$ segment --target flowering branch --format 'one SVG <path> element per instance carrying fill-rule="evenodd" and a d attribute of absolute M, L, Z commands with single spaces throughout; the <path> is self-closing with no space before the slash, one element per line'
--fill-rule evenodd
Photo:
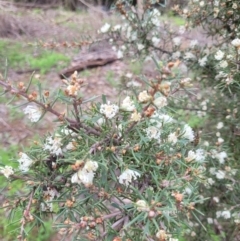
<path fill-rule="evenodd" d="M 0 85 L 4 86 L 6 88 L 6 92 L 9 92 L 16 95 L 17 97 L 18 95 L 22 96 L 31 102 L 35 103 L 43 108 L 45 111 L 49 112 L 58 117 L 59 120 L 64 120 L 68 123 L 69 123 L 68 127 L 73 130 L 75 131 L 80 129 L 82 128 L 86 130 L 87 134 L 93 134 L 97 136 L 99 136 L 101 133 L 98 131 L 80 122 L 80 120 L 78 115 L 77 113 L 76 118 L 78 118 L 78 120 L 77 122 L 69 118 L 65 117 L 64 116 L 64 115 L 56 111 L 49 105 L 46 106 L 46 105 L 34 99 L 29 99 L 29 97 L 26 92 L 21 91 L 16 89 L 9 84 L 4 82 L 5 81 L 0 80 Z M 76 102 L 74 105 L 76 109 Z M 78 109 L 77 112 L 78 114 Z"/>

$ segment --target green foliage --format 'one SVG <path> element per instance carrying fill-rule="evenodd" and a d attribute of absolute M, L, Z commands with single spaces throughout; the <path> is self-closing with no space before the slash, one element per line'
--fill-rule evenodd
<path fill-rule="evenodd" d="M 0 40 L 0 60 L 1 64 L 0 71 L 4 72 L 5 64 L 6 60 L 8 67 L 18 70 L 22 70 L 24 68 L 36 69 L 40 71 L 40 73 L 44 74 L 54 68 L 57 70 L 59 70 L 64 67 L 69 63 L 69 58 L 59 53 L 52 51 L 43 50 L 37 49 L 33 46 L 23 45 L 20 43 L 16 43 L 12 41 Z"/>
<path fill-rule="evenodd" d="M 18 229 L 22 215 L 21 209 L 8 210 L 1 208 L 0 213 L 1 218 L 0 221 L 0 239 L 6 241 L 10 241 L 15 240 L 18 234 Z M 14 198 L 15 198 L 15 194 L 21 190 L 23 197 L 24 195 L 24 187 L 23 182 L 19 180 L 15 180 L 14 182 L 10 183 L 6 183 L 6 182 L 3 176 L 0 176 L 0 186 L 1 194 L 7 194 L 4 199 L 4 203 Z M 32 229 L 26 229 L 26 232 L 28 232 L 28 240 L 44 241 L 48 241 L 50 237 L 51 237 L 53 233 L 52 226 L 52 222 L 46 220 L 43 225 L 39 226 L 37 229 L 37 236 L 36 233 L 36 229 L 30 230 Z M 10 146 L 7 150 L 0 149 L 0 166 L 10 165 L 15 168 L 17 168 L 18 164 L 15 160 L 16 160 L 16 154 L 18 147 L 14 146 Z"/>

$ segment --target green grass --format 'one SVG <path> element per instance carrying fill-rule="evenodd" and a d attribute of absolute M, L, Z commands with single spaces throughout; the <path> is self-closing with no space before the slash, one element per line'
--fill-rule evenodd
<path fill-rule="evenodd" d="M 142 61 L 131 61 L 133 62 L 129 62 L 128 64 L 130 72 L 134 74 L 135 75 L 140 75 L 142 73 L 143 65 Z"/>
<path fill-rule="evenodd" d="M 106 81 L 113 87 L 117 87 L 118 86 L 118 82 L 116 80 L 115 73 L 111 70 L 109 70 L 106 74 Z"/>
<path fill-rule="evenodd" d="M 2 40 L 0 40 L 0 71 L 4 73 L 6 60 L 8 67 L 16 70 L 33 69 L 39 69 L 41 74 L 44 74 L 48 72 L 53 68 L 59 70 L 67 66 L 70 60 L 68 57 L 60 53 L 39 48 L 25 44 L 17 42 Z"/>
<path fill-rule="evenodd" d="M 186 22 L 186 20 L 179 16 L 174 15 L 173 12 L 169 11 L 169 12 L 161 16 L 161 20 L 166 20 L 164 21 L 172 22 L 174 25 L 179 26 L 184 26 Z"/>

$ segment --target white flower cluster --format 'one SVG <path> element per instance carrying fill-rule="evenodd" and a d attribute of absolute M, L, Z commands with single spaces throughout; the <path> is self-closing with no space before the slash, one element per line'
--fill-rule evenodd
<path fill-rule="evenodd" d="M 204 162 L 204 161 L 206 157 L 206 155 L 205 150 L 201 149 L 197 149 L 195 152 L 191 150 L 189 151 L 188 152 L 188 156 L 185 158 L 186 162 L 190 162 L 194 160 L 197 162 L 201 163 Z"/>
<path fill-rule="evenodd" d="M 128 95 L 123 101 L 121 107 L 122 110 L 131 112 L 132 110 L 133 112 L 136 108 L 134 104 L 134 103 Z"/>
<path fill-rule="evenodd" d="M 137 210 L 140 212 L 148 212 L 150 210 L 149 206 L 145 200 L 138 200 L 136 203 Z"/>
<path fill-rule="evenodd" d="M 154 139 L 159 141 L 160 143 L 160 137 L 161 133 L 159 129 L 160 128 L 158 128 L 155 126 L 151 126 L 145 129 L 145 130 L 147 137 L 151 140 L 153 140 Z"/>
<path fill-rule="evenodd" d="M 141 92 L 140 92 L 138 96 L 138 99 L 140 103 L 145 103 L 151 100 L 152 100 L 152 96 L 148 94 L 146 90 L 145 90 Z"/>
<path fill-rule="evenodd" d="M 98 163 L 95 161 L 87 160 L 87 161 L 82 169 L 81 169 L 72 176 L 71 181 L 73 183 L 84 184 L 86 186 L 91 186 L 93 183 L 93 179 L 95 175 L 95 172 L 98 168 Z"/>
<path fill-rule="evenodd" d="M 20 159 L 18 159 L 19 164 L 19 168 L 22 172 L 26 172 L 29 171 L 29 168 L 33 162 L 34 161 L 30 158 L 29 158 L 27 154 L 21 152 L 19 153 Z"/>
<path fill-rule="evenodd" d="M 126 186 L 130 186 L 128 185 L 133 181 L 131 180 L 136 180 L 138 176 L 139 177 L 141 176 L 139 172 L 129 169 L 126 169 L 118 178 L 120 184 L 122 184 Z"/>
<path fill-rule="evenodd" d="M 46 140 L 46 141 L 43 148 L 45 150 L 47 150 L 52 154 L 57 156 L 62 155 L 62 147 L 61 149 L 62 145 L 62 138 L 59 138 L 61 137 L 55 135 L 55 137 L 51 136 L 47 137 Z"/>
<path fill-rule="evenodd" d="M 161 112 L 157 111 L 151 116 L 150 121 L 150 123 L 154 124 L 157 128 L 160 128 L 165 124 L 173 122 L 173 118 L 168 115 L 160 113 Z"/>
<path fill-rule="evenodd" d="M 217 211 L 216 214 L 216 218 L 220 218 L 221 217 L 225 219 L 230 219 L 231 217 L 231 212 L 229 210 L 225 210 L 223 211 Z"/>
<path fill-rule="evenodd" d="M 153 102 L 154 105 L 160 109 L 161 108 L 165 107 L 167 104 L 167 98 L 163 96 L 159 96 L 161 97 L 157 97 Z"/>
<path fill-rule="evenodd" d="M 183 137 L 187 139 L 191 142 L 194 140 L 194 132 L 190 126 L 186 124 L 184 126 L 182 138 Z"/>
<path fill-rule="evenodd" d="M 33 105 L 29 105 L 23 110 L 24 114 L 27 114 L 29 119 L 30 119 L 31 122 L 35 122 L 39 121 L 39 120 L 42 115 L 42 110 L 37 106 Z"/>
<path fill-rule="evenodd" d="M 111 119 L 118 113 L 119 109 L 120 108 L 116 105 L 112 104 L 111 105 L 109 101 L 107 104 L 102 104 L 100 107 L 100 113 L 105 115 L 107 117 L 105 118 Z"/>
<path fill-rule="evenodd" d="M 44 212 L 52 212 L 53 210 L 53 204 L 52 202 L 54 198 L 60 195 L 55 188 L 47 187 L 46 190 L 43 191 L 43 198 L 44 202 L 41 202 L 40 207 L 41 207 L 41 211 Z"/>
<path fill-rule="evenodd" d="M 4 167 L 0 167 L 0 173 L 1 173 L 7 178 L 11 177 L 10 176 L 14 174 L 13 168 L 10 166 L 6 166 Z"/>

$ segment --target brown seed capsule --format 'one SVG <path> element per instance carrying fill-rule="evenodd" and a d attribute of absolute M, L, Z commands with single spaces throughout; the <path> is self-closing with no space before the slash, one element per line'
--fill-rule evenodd
<path fill-rule="evenodd" d="M 97 217 L 99 218 L 95 218 L 97 219 L 95 220 L 97 224 L 102 224 L 103 223 L 103 219 L 101 217 Z"/>
<path fill-rule="evenodd" d="M 123 240 L 119 237 L 116 237 L 112 240 L 115 241 L 121 241 Z"/>

